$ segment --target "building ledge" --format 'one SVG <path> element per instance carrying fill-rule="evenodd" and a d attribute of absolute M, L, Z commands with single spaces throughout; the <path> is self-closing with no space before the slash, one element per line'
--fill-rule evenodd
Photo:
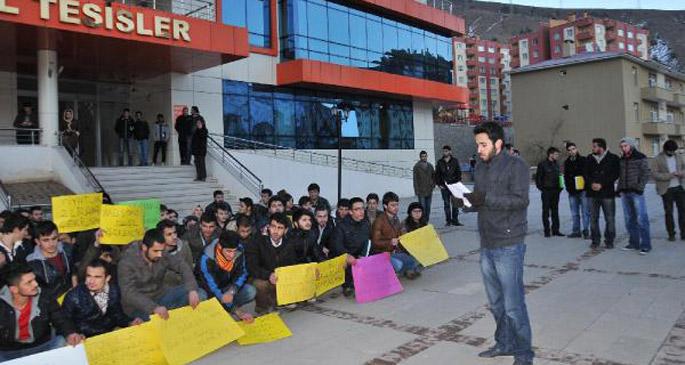
<path fill-rule="evenodd" d="M 349 2 L 362 7 L 391 14 L 393 18 L 407 20 L 428 29 L 437 31 L 441 33 L 446 33 L 452 36 L 463 36 L 465 33 L 465 23 L 464 18 L 455 16 L 445 11 L 420 3 L 415 0 L 353 0 Z"/>

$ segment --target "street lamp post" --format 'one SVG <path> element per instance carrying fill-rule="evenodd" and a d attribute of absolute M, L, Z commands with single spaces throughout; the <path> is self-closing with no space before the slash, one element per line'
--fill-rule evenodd
<path fill-rule="evenodd" d="M 342 197 L 342 163 L 343 165 L 342 156 L 342 119 L 344 118 L 346 122 L 349 115 L 350 109 L 350 105 L 342 101 L 331 109 L 333 115 L 335 116 L 337 125 L 337 147 L 338 151 L 337 160 L 337 194 L 338 202 Z"/>

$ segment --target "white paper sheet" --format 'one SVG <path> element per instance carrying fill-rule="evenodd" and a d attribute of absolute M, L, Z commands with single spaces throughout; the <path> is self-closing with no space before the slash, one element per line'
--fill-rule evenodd
<path fill-rule="evenodd" d="M 473 205 L 464 197 L 464 194 L 471 193 L 471 190 L 466 187 L 462 182 L 458 182 L 454 184 L 448 184 L 446 185 L 448 189 L 449 189 L 453 196 L 459 199 L 462 199 L 465 207 L 469 208 Z"/>
<path fill-rule="evenodd" d="M 24 357 L 1 363 L 4 365 L 82 365 L 88 365 L 84 344 L 80 344 L 75 347 L 67 346 L 57 349 L 40 353 L 26 357 Z"/>

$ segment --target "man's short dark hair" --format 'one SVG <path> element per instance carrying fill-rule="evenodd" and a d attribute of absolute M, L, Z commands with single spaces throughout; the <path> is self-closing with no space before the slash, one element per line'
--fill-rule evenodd
<path fill-rule="evenodd" d="M 216 223 L 216 219 L 214 215 L 207 213 L 203 213 L 200 218 L 200 222 L 209 223 Z"/>
<path fill-rule="evenodd" d="M 391 192 L 386 192 L 383 197 L 383 205 L 387 205 L 392 202 L 399 202 L 399 198 L 397 194 L 393 192 L 389 191 Z"/>
<path fill-rule="evenodd" d="M 663 150 L 667 152 L 674 152 L 678 150 L 678 145 L 676 141 L 672 140 L 668 140 L 664 143 L 663 148 Z"/>
<path fill-rule="evenodd" d="M 218 244 L 223 248 L 233 249 L 238 247 L 240 243 L 240 236 L 236 232 L 232 231 L 223 231 L 219 238 Z"/>
<path fill-rule="evenodd" d="M 553 154 L 556 153 L 560 153 L 560 152 L 557 148 L 553 147 L 549 147 L 547 150 L 547 155 L 548 157 Z"/>
<path fill-rule="evenodd" d="M 292 195 L 288 193 L 284 193 L 280 195 L 280 196 L 285 204 L 293 199 Z"/>
<path fill-rule="evenodd" d="M 164 212 L 166 213 L 168 211 L 168 207 L 164 204 L 160 204 L 160 212 Z"/>
<path fill-rule="evenodd" d="M 290 220 L 289 219 L 285 213 L 281 213 L 279 212 L 272 214 L 269 218 L 269 223 L 275 222 L 282 225 L 287 228 L 289 225 Z"/>
<path fill-rule="evenodd" d="M 30 266 L 24 262 L 14 261 L 15 262 L 8 263 L 6 267 L 2 270 L 3 272 L 4 281 L 10 286 L 18 286 L 21 281 L 22 277 L 27 274 L 32 273 L 32 270 Z"/>
<path fill-rule="evenodd" d="M 486 122 L 481 124 L 474 128 L 474 136 L 480 134 L 486 134 L 493 144 L 498 140 L 504 141 L 504 131 L 501 125 L 497 123 L 493 122 Z"/>
<path fill-rule="evenodd" d="M 320 192 L 320 186 L 316 183 L 310 183 L 307 189 L 308 193 L 310 191 L 315 191 Z"/>
<path fill-rule="evenodd" d="M 271 189 L 266 188 L 261 190 L 261 194 L 268 194 L 269 197 L 273 196 L 273 193 Z"/>
<path fill-rule="evenodd" d="M 222 210 L 228 212 L 231 210 L 229 205 L 228 204 L 224 202 L 225 203 L 216 204 L 215 208 L 215 212 L 217 212 L 220 210 Z"/>
<path fill-rule="evenodd" d="M 243 203 L 246 207 L 251 208 L 252 208 L 254 204 L 252 199 L 249 197 L 244 197 L 240 199 L 239 198 L 239 202 Z"/>
<path fill-rule="evenodd" d="M 351 208 L 350 200 L 346 198 L 341 198 L 337 203 L 336 207 L 338 208 L 342 207 Z"/>
<path fill-rule="evenodd" d="M 30 220 L 19 213 L 15 212 L 10 214 L 5 220 L 4 224 L 0 229 L 0 233 L 12 233 L 16 229 L 22 230 L 30 225 Z"/>
<path fill-rule="evenodd" d="M 423 150 L 421 150 L 419 155 L 422 156 L 423 155 L 427 155 L 427 152 Z"/>
<path fill-rule="evenodd" d="M 268 201 L 267 208 L 270 208 L 272 204 L 273 203 L 277 201 L 282 203 L 281 204 L 285 206 L 285 202 L 283 200 L 281 196 L 275 195 L 276 196 L 271 196 L 269 200 Z"/>
<path fill-rule="evenodd" d="M 236 227 L 252 227 L 253 225 L 252 221 L 251 220 L 248 216 L 243 215 L 239 215 L 236 220 Z"/>
<path fill-rule="evenodd" d="M 7 220 L 12 214 L 12 212 L 8 210 L 3 210 L 5 211 L 0 212 L 0 219 L 2 219 Z"/>
<path fill-rule="evenodd" d="M 321 211 L 328 213 L 330 213 L 328 208 L 325 205 L 321 204 L 320 204 L 315 207 L 315 213 L 317 213 Z"/>
<path fill-rule="evenodd" d="M 121 111 L 126 112 L 130 112 L 130 109 L 129 108 L 125 108 Z"/>
<path fill-rule="evenodd" d="M 364 204 L 364 200 L 360 197 L 354 197 L 349 200 L 349 204 L 350 210 L 354 204 L 359 203 L 360 203 Z"/>
<path fill-rule="evenodd" d="M 172 209 L 167 209 L 167 214 L 172 215 L 172 214 L 175 215 L 178 219 L 178 212 L 176 210 Z"/>
<path fill-rule="evenodd" d="M 38 206 L 33 206 L 29 208 L 29 211 L 32 215 L 34 211 L 41 211 L 42 213 L 42 207 Z"/>
<path fill-rule="evenodd" d="M 378 194 L 374 193 L 369 193 L 366 198 L 366 202 L 368 202 L 373 199 L 373 200 L 380 201 Z"/>
<path fill-rule="evenodd" d="M 448 145 L 444 145 L 442 148 L 443 150 L 447 150 L 449 151 L 453 150 L 450 148 L 452 147 Z"/>
<path fill-rule="evenodd" d="M 135 112 L 135 115 L 142 115 L 142 111 L 139 110 Z"/>
<path fill-rule="evenodd" d="M 308 196 L 301 196 L 298 201 L 298 205 L 302 206 L 308 203 L 310 203 L 310 200 Z"/>
<path fill-rule="evenodd" d="M 224 195 L 224 192 L 221 190 L 215 190 L 213 193 L 213 197 L 215 198 L 219 195 Z"/>
<path fill-rule="evenodd" d="M 314 216 L 311 212 L 311 211 L 303 209 L 298 209 L 293 215 L 293 222 L 297 222 L 301 218 L 304 216 L 309 216 L 311 219 L 313 223 L 315 218 Z"/>
<path fill-rule="evenodd" d="M 158 222 L 156 226 L 157 230 L 158 229 L 162 234 L 165 228 L 171 228 L 176 227 L 176 224 L 172 221 L 168 219 L 164 219 L 164 220 Z"/>
<path fill-rule="evenodd" d="M 194 112 L 199 113 L 199 108 L 196 106 L 192 106 L 191 108 L 191 112 Z"/>
<path fill-rule="evenodd" d="M 103 260 L 99 258 L 96 258 L 88 263 L 86 267 L 97 268 L 103 268 L 105 272 L 105 276 L 111 275 L 111 268 L 110 264 Z"/>
<path fill-rule="evenodd" d="M 49 220 L 45 220 L 45 221 L 40 222 L 35 226 L 34 231 L 33 238 L 38 239 L 43 236 L 48 236 L 52 234 L 54 232 L 58 232 L 58 228 L 53 222 Z"/>
<path fill-rule="evenodd" d="M 157 116 L 157 118 L 164 118 L 164 115 L 162 113 L 158 113 Z"/>
<path fill-rule="evenodd" d="M 601 138 L 594 138 L 592 141 L 593 144 L 597 144 L 600 147 L 606 150 L 607 148 L 607 143 L 605 139 Z"/>
<path fill-rule="evenodd" d="M 567 142 L 565 146 L 566 149 L 569 149 L 571 147 L 577 147 L 577 145 L 573 142 Z"/>
<path fill-rule="evenodd" d="M 163 234 L 158 229 L 154 228 L 155 229 L 150 229 L 146 231 L 142 241 L 142 244 L 146 246 L 148 248 L 152 247 L 155 243 L 165 243 L 165 240 Z"/>
<path fill-rule="evenodd" d="M 512 145 L 514 144 L 509 143 L 505 143 L 504 145 L 504 149 L 508 151 L 512 150 L 514 146 Z"/>

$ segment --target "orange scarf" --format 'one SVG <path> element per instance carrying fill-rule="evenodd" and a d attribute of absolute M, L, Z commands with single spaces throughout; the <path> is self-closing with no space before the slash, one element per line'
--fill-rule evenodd
<path fill-rule="evenodd" d="M 215 248 L 215 260 L 219 268 L 227 272 L 231 272 L 233 268 L 234 264 L 234 260 L 228 260 L 223 254 L 221 246 L 218 243 Z"/>

